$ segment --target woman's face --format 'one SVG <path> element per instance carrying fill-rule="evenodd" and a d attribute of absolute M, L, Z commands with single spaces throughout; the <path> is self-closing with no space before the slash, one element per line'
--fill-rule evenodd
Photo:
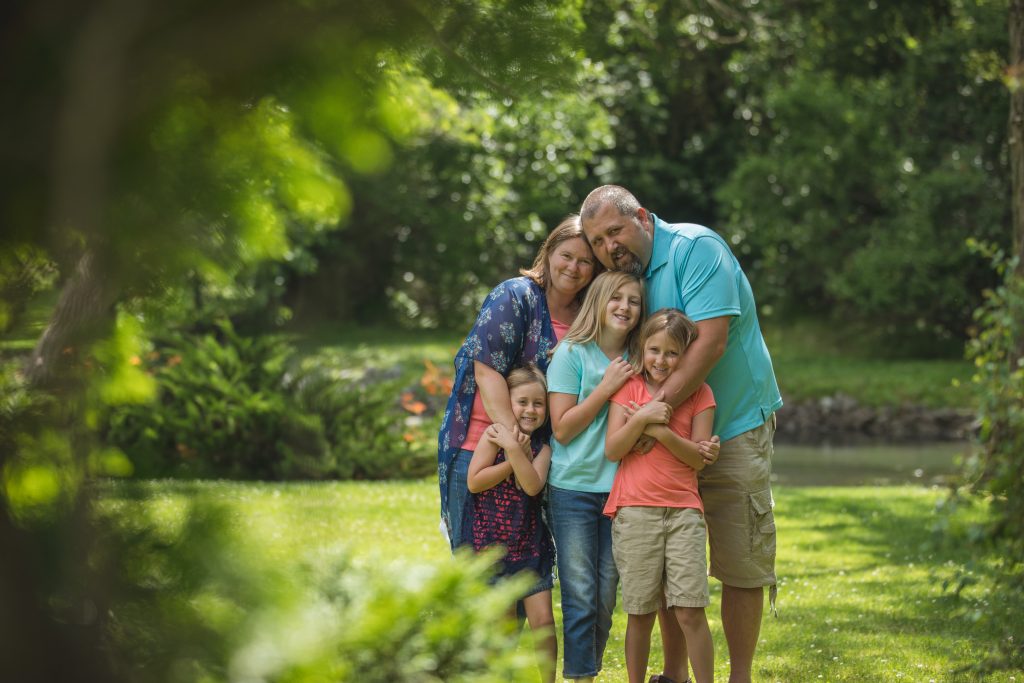
<path fill-rule="evenodd" d="M 631 331 L 640 321 L 642 302 L 642 291 L 639 283 L 630 281 L 624 284 L 613 292 L 606 306 L 604 324 L 605 330 L 615 330 L 625 334 Z"/>
<path fill-rule="evenodd" d="M 549 256 L 548 261 L 548 269 L 550 276 L 549 287 L 559 292 L 573 296 L 589 284 L 593 278 L 594 268 L 594 260 L 591 250 L 583 238 L 576 237 L 566 240 L 557 245 Z"/>

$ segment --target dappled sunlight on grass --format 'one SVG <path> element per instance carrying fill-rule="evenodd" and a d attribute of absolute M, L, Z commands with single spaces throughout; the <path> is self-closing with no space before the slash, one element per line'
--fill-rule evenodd
<path fill-rule="evenodd" d="M 986 603 L 988 586 L 974 585 L 965 592 L 966 601 L 955 598 L 941 586 L 966 559 L 964 547 L 936 542 L 935 505 L 945 494 L 940 489 L 901 487 L 775 488 L 778 529 L 779 617 L 764 616 L 754 680 L 790 683 L 809 681 L 942 681 L 973 680 L 953 672 L 980 660 L 992 645 L 992 634 L 957 616 Z M 147 518 L 171 530 L 187 507 L 186 500 L 224 503 L 234 525 L 245 531 L 253 550 L 266 562 L 290 573 L 293 581 L 334 568 L 338 559 L 350 553 L 353 564 L 387 576 L 451 562 L 446 543 L 439 533 L 436 480 L 404 482 L 262 483 L 238 482 L 166 482 L 109 484 L 104 503 L 127 514 L 136 504 L 133 493 L 153 496 L 144 505 Z M 600 682 L 625 681 L 624 638 L 626 619 L 618 607 Z M 716 677 L 728 679 L 728 656 L 719 613 L 721 586 L 712 580 L 708 616 L 716 646 Z M 651 658 L 652 671 L 662 664 L 660 645 L 655 635 Z M 981 518 L 982 509 L 965 510 L 958 524 Z M 1015 680 L 1012 674 L 994 674 L 985 680 L 1007 683 Z M 562 617 L 556 588 L 554 609 L 559 624 Z"/>
<path fill-rule="evenodd" d="M 963 619 L 952 618 L 966 607 L 943 589 L 942 582 L 956 564 L 967 560 L 962 549 L 937 546 L 932 530 L 935 505 L 945 492 L 913 487 L 883 488 L 838 488 L 778 489 L 776 515 L 779 531 L 779 619 L 766 618 L 762 634 L 762 659 L 758 665 L 765 680 L 794 681 L 854 681 L 866 679 L 892 681 L 935 681 L 972 680 L 953 672 L 981 660 L 991 645 L 990 636 L 968 628 Z M 1011 674 L 985 679 L 996 681 L 1013 681 Z M 982 590 L 973 598 L 984 599 Z"/>

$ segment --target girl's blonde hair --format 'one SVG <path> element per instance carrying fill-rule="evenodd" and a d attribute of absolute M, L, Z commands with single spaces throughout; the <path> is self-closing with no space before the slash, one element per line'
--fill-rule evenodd
<path fill-rule="evenodd" d="M 634 274 L 622 271 L 609 271 L 601 274 L 593 280 L 574 322 L 562 340 L 582 344 L 599 339 L 604 331 L 605 323 L 605 311 L 612 296 L 619 288 L 628 283 L 635 283 L 639 285 L 641 296 L 641 304 L 638 320 L 644 320 L 646 311 L 643 280 Z M 630 358 L 635 358 L 640 350 L 639 339 L 640 326 L 638 323 L 629 333 L 626 340 L 625 348 Z"/>
<path fill-rule="evenodd" d="M 631 365 L 637 374 L 644 372 L 643 351 L 649 338 L 660 332 L 665 331 L 671 339 L 677 343 L 683 352 L 697 338 L 698 329 L 695 323 L 678 309 L 672 308 L 662 308 L 652 314 L 642 327 L 639 337 L 640 352 L 635 355 L 631 356 Z"/>
<path fill-rule="evenodd" d="M 546 394 L 547 388 L 545 374 L 533 363 L 529 363 L 522 366 L 517 367 L 511 371 L 506 379 L 507 385 L 510 392 L 517 387 L 535 383 L 539 383 L 544 389 Z"/>

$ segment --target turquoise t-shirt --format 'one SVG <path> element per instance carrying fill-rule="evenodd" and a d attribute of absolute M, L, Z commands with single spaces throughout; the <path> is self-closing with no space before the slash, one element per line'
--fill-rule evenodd
<path fill-rule="evenodd" d="M 760 329 L 751 287 L 737 260 L 724 240 L 709 228 L 694 224 L 668 224 L 651 214 L 655 229 L 651 260 L 645 273 L 649 312 L 665 307 L 678 308 L 694 321 L 726 316 L 730 317 L 727 347 L 723 355 L 705 380 L 712 389 L 717 403 L 714 431 L 724 441 L 763 424 L 783 404 L 774 374 L 771 359 Z"/>
<path fill-rule="evenodd" d="M 608 414 L 607 402 L 589 426 L 566 445 L 551 437 L 552 459 L 547 482 L 556 487 L 569 490 L 592 493 L 610 492 L 618 465 L 605 457 L 605 438 Z M 576 395 L 578 404 L 595 389 L 602 379 L 610 361 L 594 341 L 582 344 L 563 342 L 557 346 L 547 371 L 548 392 Z"/>

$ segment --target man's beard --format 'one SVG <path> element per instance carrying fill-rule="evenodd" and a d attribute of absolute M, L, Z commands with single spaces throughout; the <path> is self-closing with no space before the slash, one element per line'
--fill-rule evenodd
<path fill-rule="evenodd" d="M 643 275 L 644 268 L 638 258 L 628 250 L 623 250 L 619 258 L 613 258 L 613 264 L 614 266 L 612 270 L 626 272 L 639 277 Z"/>

